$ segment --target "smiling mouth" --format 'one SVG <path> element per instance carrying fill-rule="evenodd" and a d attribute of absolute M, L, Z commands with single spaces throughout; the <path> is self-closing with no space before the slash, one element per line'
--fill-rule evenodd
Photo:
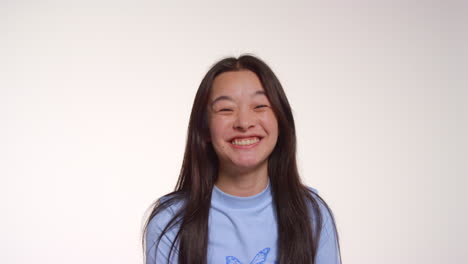
<path fill-rule="evenodd" d="M 235 139 L 234 138 L 231 142 L 231 144 L 239 146 L 246 146 L 253 145 L 259 142 L 260 140 L 260 138 L 258 137 L 250 137 L 252 138 Z"/>

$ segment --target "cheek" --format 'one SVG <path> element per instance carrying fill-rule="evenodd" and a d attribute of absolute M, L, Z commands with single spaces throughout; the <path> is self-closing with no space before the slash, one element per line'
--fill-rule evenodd
<path fill-rule="evenodd" d="M 225 138 L 228 131 L 228 125 L 226 121 L 227 120 L 218 119 L 214 118 L 210 123 L 210 136 L 212 141 L 224 141 Z"/>
<path fill-rule="evenodd" d="M 278 134 L 278 123 L 276 118 L 273 113 L 269 113 L 268 115 L 263 116 L 262 121 L 264 125 L 265 128 L 270 135 L 274 135 L 273 136 Z"/>

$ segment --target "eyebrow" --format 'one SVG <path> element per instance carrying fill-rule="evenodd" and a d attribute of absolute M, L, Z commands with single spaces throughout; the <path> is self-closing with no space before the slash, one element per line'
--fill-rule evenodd
<path fill-rule="evenodd" d="M 223 100 L 234 101 L 234 99 L 233 98 L 228 96 L 223 95 L 218 97 L 211 102 L 211 108 L 216 103 Z M 252 97 L 259 95 L 266 95 L 265 91 L 261 90 L 259 90 L 252 94 Z"/>

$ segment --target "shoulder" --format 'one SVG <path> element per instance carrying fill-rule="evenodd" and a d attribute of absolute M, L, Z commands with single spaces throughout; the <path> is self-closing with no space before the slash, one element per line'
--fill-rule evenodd
<path fill-rule="evenodd" d="M 176 237 L 180 227 L 180 215 L 185 201 L 184 196 L 179 193 L 173 193 L 160 198 L 157 202 L 150 216 L 146 227 L 145 244 L 145 255 L 147 264 L 166 263 L 170 260 L 170 263 L 177 263 L 176 259 L 178 250 L 174 242 L 176 241 Z"/>
<path fill-rule="evenodd" d="M 323 198 L 319 195 L 317 190 L 308 186 L 311 195 L 317 203 L 322 219 L 321 232 L 317 256 L 316 263 L 341 263 L 338 234 L 335 220 L 333 212 Z M 312 216 L 312 220 L 315 218 Z"/>
<path fill-rule="evenodd" d="M 310 205 L 312 208 L 310 209 L 317 208 L 318 208 L 322 218 L 322 230 L 326 232 L 330 232 L 332 228 L 335 224 L 333 213 L 331 209 L 327 203 L 321 195 L 320 197 L 318 190 L 314 188 L 310 187 L 307 186 L 307 190 L 308 189 L 311 196 L 315 201 L 315 203 Z M 313 219 L 317 216 L 311 215 L 312 219 Z M 313 210 L 311 211 L 315 211 L 317 210 Z"/>
<path fill-rule="evenodd" d="M 315 194 L 318 194 L 318 190 L 309 186 L 306 186 L 309 191 Z"/>
<path fill-rule="evenodd" d="M 321 211 L 322 211 L 327 208 L 327 205 L 324 199 L 319 195 L 319 191 L 316 189 L 309 186 L 306 186 L 308 193 L 310 196 L 315 202 L 314 204 L 310 204 L 308 205 L 314 207 L 317 205 L 319 206 Z M 310 202 L 312 202 L 311 200 Z"/>
<path fill-rule="evenodd" d="M 319 196 L 319 192 L 317 189 L 307 186 L 306 186 L 308 193 L 316 202 L 319 205 L 321 210 L 329 209 L 327 204 L 324 199 L 320 194 Z"/>
<path fill-rule="evenodd" d="M 182 195 L 176 193 L 172 193 L 159 198 L 149 218 L 146 230 L 146 241 L 148 246 L 150 246 L 156 242 L 159 237 L 161 233 L 174 231 L 177 227 L 178 222 L 175 218 L 180 211 L 184 203 L 184 199 Z"/>

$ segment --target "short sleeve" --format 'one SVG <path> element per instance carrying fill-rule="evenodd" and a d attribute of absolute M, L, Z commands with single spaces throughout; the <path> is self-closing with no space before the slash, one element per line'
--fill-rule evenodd
<path fill-rule="evenodd" d="M 338 243 L 338 237 L 330 212 L 322 201 L 314 195 L 313 196 L 318 200 L 323 219 L 322 223 L 322 227 L 318 250 L 316 257 L 316 264 L 341 264 L 340 253 Z M 318 191 L 315 189 L 309 188 L 313 193 L 318 194 Z"/>
<path fill-rule="evenodd" d="M 166 263 L 174 264 L 178 264 L 178 243 L 175 244 L 170 255 L 171 246 L 177 234 L 179 227 L 177 224 L 169 228 L 158 243 L 158 239 L 164 229 L 169 222 L 174 216 L 174 209 L 172 206 L 164 209 L 153 217 L 148 224 L 146 234 L 146 264 L 168 264 Z M 170 256 L 170 261 L 168 261 Z"/>
<path fill-rule="evenodd" d="M 329 212 L 324 208 L 322 209 L 323 219 L 324 223 L 322 227 L 322 231 L 317 254 L 316 259 L 316 264 L 340 264 L 340 255 L 338 245 L 338 237 L 332 222 Z"/>

